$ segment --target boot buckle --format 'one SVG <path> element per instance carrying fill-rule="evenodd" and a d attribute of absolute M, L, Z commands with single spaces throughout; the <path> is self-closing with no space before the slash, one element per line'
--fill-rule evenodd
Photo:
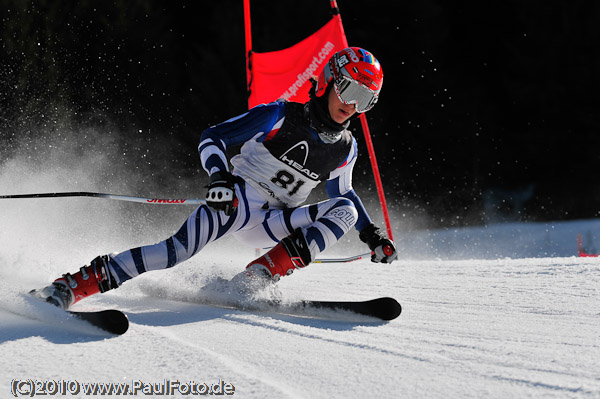
<path fill-rule="evenodd" d="M 78 285 L 76 281 L 72 276 L 70 273 L 68 273 L 64 275 L 64 277 L 66 280 L 68 285 L 73 289 L 77 288 Z"/>
<path fill-rule="evenodd" d="M 89 279 L 89 275 L 87 271 L 87 269 L 85 266 L 80 268 L 81 275 L 83 280 L 87 280 Z"/>

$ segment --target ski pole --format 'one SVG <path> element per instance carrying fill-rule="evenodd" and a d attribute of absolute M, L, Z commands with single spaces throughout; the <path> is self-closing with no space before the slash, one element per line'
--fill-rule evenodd
<path fill-rule="evenodd" d="M 0 195 L 0 199 L 12 199 L 35 198 L 47 198 L 70 197 L 89 197 L 109 199 L 150 204 L 166 204 L 171 205 L 176 204 L 180 205 L 187 204 L 198 205 L 205 204 L 205 201 L 200 199 L 182 199 L 146 198 L 111 194 L 88 192 L 62 192 L 58 193 L 45 193 L 27 194 L 5 195 Z"/>
<path fill-rule="evenodd" d="M 374 252 L 369 252 L 361 254 L 345 258 L 337 258 L 315 259 L 312 263 L 345 263 L 354 261 L 362 259 L 366 257 L 370 257 Z M 385 255 L 391 255 L 393 252 L 393 248 L 387 245 L 383 249 Z"/>
<path fill-rule="evenodd" d="M 0 195 L 0 199 L 20 199 L 43 198 L 76 197 L 88 197 L 108 199 L 141 203 L 154 204 L 182 205 L 189 204 L 198 205 L 205 204 L 205 201 L 200 199 L 170 199 L 148 198 L 112 194 L 89 192 L 61 192 L 57 193 L 42 193 L 26 194 Z M 315 259 L 312 263 L 345 263 L 359 260 L 371 255 L 371 252 L 344 258 L 333 258 Z"/>
<path fill-rule="evenodd" d="M 345 258 L 330 258 L 320 259 L 316 259 L 311 263 L 345 263 L 354 261 L 362 259 L 368 256 L 370 257 L 371 253 L 369 252 Z"/>

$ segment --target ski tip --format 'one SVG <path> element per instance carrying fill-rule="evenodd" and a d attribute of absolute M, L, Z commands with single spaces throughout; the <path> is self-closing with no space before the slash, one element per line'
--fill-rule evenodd
<path fill-rule="evenodd" d="M 388 297 L 382 297 L 364 301 L 322 301 L 306 300 L 301 302 L 302 306 L 306 308 L 319 308 L 350 311 L 359 314 L 368 316 L 385 321 L 389 321 L 398 317 L 401 313 L 402 309 L 400 303 L 395 299 Z"/>
<path fill-rule="evenodd" d="M 109 310 L 106 312 L 111 312 L 110 320 L 107 324 L 107 331 L 117 335 L 121 335 L 128 331 L 129 325 L 129 320 L 126 314 L 120 311 L 116 310 Z"/>
<path fill-rule="evenodd" d="M 386 321 L 392 320 L 398 317 L 402 313 L 402 308 L 400 304 L 396 299 L 389 297 L 381 297 L 383 298 L 378 298 L 371 301 L 376 307 L 377 311 L 374 315 L 379 318 Z"/>
<path fill-rule="evenodd" d="M 97 311 L 92 312 L 66 311 L 77 318 L 85 321 L 111 334 L 120 335 L 124 334 L 129 329 L 129 321 L 127 315 L 121 311 L 113 309 Z"/>

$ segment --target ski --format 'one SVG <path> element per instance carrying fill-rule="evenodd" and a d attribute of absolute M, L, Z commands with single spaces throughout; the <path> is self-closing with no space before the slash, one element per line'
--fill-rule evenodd
<path fill-rule="evenodd" d="M 47 300 L 44 296 L 40 295 L 40 291 L 35 289 L 28 292 L 28 294 L 33 300 L 42 302 L 50 306 L 54 306 L 70 315 L 74 318 L 84 321 L 98 328 L 115 335 L 122 335 L 129 329 L 129 321 L 125 313 L 121 311 L 113 309 L 97 311 L 81 311 L 65 310 L 60 307 L 49 302 Z"/>
<path fill-rule="evenodd" d="M 354 318 L 345 316 L 345 312 L 380 320 L 387 321 L 396 319 L 402 313 L 402 307 L 398 301 L 390 297 L 383 297 L 361 301 L 332 301 L 310 300 L 295 300 L 290 302 L 284 301 L 258 298 L 254 299 L 246 298 L 245 299 L 233 297 L 226 293 L 222 296 L 200 296 L 192 298 L 167 297 L 163 299 L 175 300 L 244 311 L 274 313 L 301 317 L 333 319 L 338 320 Z"/>
<path fill-rule="evenodd" d="M 385 321 L 389 321 L 398 317 L 401 313 L 402 309 L 400 303 L 393 298 L 385 297 L 362 301 L 334 301 L 302 300 L 289 303 L 282 303 L 271 300 L 259 300 L 237 303 L 221 303 L 213 301 L 202 301 L 204 304 L 247 311 L 271 312 L 301 317 L 320 318 L 328 318 L 331 316 L 337 320 L 346 318 L 342 312 L 351 312 L 357 315 L 364 316 Z"/>
<path fill-rule="evenodd" d="M 387 321 L 397 318 L 401 313 L 402 309 L 400 303 L 394 299 L 389 297 L 383 297 L 364 301 L 327 301 L 303 300 L 297 303 L 289 305 L 292 309 L 300 308 L 309 309 L 326 309 L 348 311 L 376 318 Z"/>
<path fill-rule="evenodd" d="M 129 329 L 129 321 L 125 313 L 114 309 L 109 310 L 95 311 L 73 311 L 67 310 L 66 312 L 76 318 L 87 322 L 92 325 L 110 333 L 117 335 L 122 335 Z"/>
<path fill-rule="evenodd" d="M 242 272 L 232 279 L 225 279 L 218 277 L 201 288 L 202 293 L 191 302 L 248 311 L 269 312 L 305 317 L 329 317 L 335 313 L 334 318 L 344 318 L 344 312 L 351 312 L 355 314 L 386 321 L 394 320 L 402 313 L 402 307 L 396 299 L 389 297 L 381 297 L 369 300 L 359 301 L 332 301 L 310 300 L 294 300 L 290 302 L 270 299 L 252 298 L 252 292 L 265 289 L 259 281 L 238 279 L 239 275 L 243 278 L 246 275 Z M 182 298 L 173 295 L 170 299 L 190 301 L 190 297 Z M 252 285 L 259 282 L 256 286 Z"/>

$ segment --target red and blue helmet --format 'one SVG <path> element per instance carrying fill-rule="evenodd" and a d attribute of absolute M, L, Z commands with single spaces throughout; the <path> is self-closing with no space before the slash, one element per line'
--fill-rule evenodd
<path fill-rule="evenodd" d="M 383 75 L 380 63 L 370 52 L 358 47 L 349 47 L 338 52 L 332 56 L 319 75 L 315 89 L 315 93 L 317 97 L 321 97 L 326 93 L 328 84 L 333 81 L 335 91 L 340 101 L 345 104 L 354 104 L 356 111 L 360 113 L 370 110 L 376 104 L 383 81 Z"/>

